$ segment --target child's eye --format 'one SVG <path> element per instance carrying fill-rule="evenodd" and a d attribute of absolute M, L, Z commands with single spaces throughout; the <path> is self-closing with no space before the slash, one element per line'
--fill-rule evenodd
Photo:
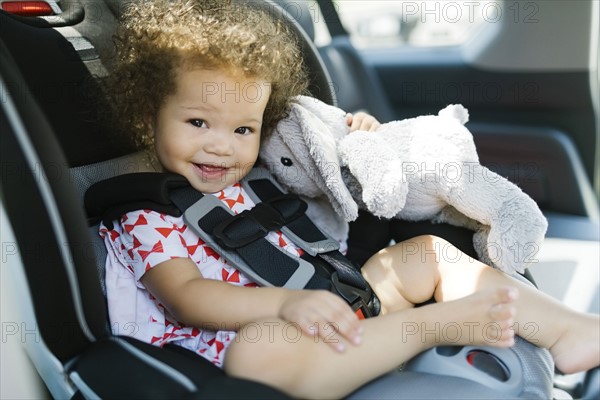
<path fill-rule="evenodd" d="M 204 120 L 200 119 L 190 119 L 188 122 L 194 126 L 200 128 L 206 127 L 206 123 Z"/>
<path fill-rule="evenodd" d="M 247 127 L 240 127 L 235 130 L 235 133 L 241 134 L 243 135 L 252 133 L 255 131 L 251 128 Z"/>

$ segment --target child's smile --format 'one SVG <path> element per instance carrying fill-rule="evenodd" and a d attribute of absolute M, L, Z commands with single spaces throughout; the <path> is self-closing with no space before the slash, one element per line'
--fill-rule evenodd
<path fill-rule="evenodd" d="M 160 161 L 167 170 L 180 174 L 187 178 L 194 188 L 204 193 L 214 193 L 237 182 L 246 175 L 257 159 L 259 148 L 263 114 L 270 94 L 269 84 L 262 80 L 243 77 L 234 77 L 230 74 L 215 70 L 180 70 L 176 78 L 176 92 L 166 98 L 157 116 L 154 130 L 156 151 Z"/>

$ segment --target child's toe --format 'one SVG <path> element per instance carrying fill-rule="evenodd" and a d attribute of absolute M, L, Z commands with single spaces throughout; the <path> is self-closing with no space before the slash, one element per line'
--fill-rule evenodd
<path fill-rule="evenodd" d="M 499 303 L 509 303 L 514 301 L 518 298 L 519 294 L 518 289 L 514 287 L 505 287 L 497 289 L 496 294 L 498 297 Z"/>
<path fill-rule="evenodd" d="M 516 310 L 513 306 L 501 303 L 502 304 L 495 304 L 490 308 L 489 315 L 491 319 L 498 322 L 509 323 L 513 320 L 516 314 Z"/>

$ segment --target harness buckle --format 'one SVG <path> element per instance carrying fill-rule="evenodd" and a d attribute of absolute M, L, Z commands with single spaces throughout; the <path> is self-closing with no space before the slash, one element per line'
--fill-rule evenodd
<path fill-rule="evenodd" d="M 186 224 L 197 233 L 199 237 L 203 240 L 229 263 L 242 271 L 258 284 L 262 286 L 272 287 L 274 284 L 257 272 L 234 250 L 221 245 L 219 240 L 215 240 L 214 235 L 214 225 L 210 221 L 216 219 L 213 214 L 225 214 L 233 216 L 229 208 L 216 197 L 211 195 L 206 195 L 184 211 L 183 218 Z M 297 259 L 298 265 L 295 271 L 288 277 L 287 281 L 279 286 L 290 289 L 303 289 L 313 277 L 315 270 L 313 265 L 302 259 Z M 286 253 L 277 248 L 276 251 L 284 254 Z"/>
<path fill-rule="evenodd" d="M 267 198 L 272 197 L 279 198 L 285 191 L 269 172 L 261 168 L 253 168 L 242 181 L 242 185 L 254 202 L 258 204 L 263 201 L 263 197 Z M 331 238 L 319 231 L 319 239 L 307 240 L 287 226 L 282 226 L 280 229 L 293 243 L 312 256 L 323 253 L 339 250 L 339 242 Z M 303 203 L 306 211 L 307 205 L 298 195 L 287 194 L 283 196 L 290 196 L 294 197 Z M 292 222 L 289 219 L 287 223 Z"/>
<path fill-rule="evenodd" d="M 307 207 L 306 203 L 297 197 L 292 195 L 284 194 L 268 201 L 257 203 L 252 209 L 244 211 L 221 223 L 214 228 L 213 235 L 225 246 L 233 249 L 245 246 L 253 242 L 266 236 L 269 232 L 279 230 L 285 225 L 295 220 L 304 215 Z"/>
<path fill-rule="evenodd" d="M 331 279 L 332 287 L 338 295 L 340 295 L 351 307 L 353 311 L 359 315 L 362 314 L 366 319 L 377 315 L 380 313 L 380 303 L 378 298 L 369 286 L 365 289 L 361 289 L 341 282 L 337 272 L 331 273 Z"/>

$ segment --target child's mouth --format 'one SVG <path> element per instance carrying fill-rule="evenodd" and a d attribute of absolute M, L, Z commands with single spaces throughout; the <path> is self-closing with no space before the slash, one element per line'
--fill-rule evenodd
<path fill-rule="evenodd" d="M 193 164 L 198 171 L 203 180 L 212 180 L 220 178 L 228 172 L 228 168 L 223 165 L 205 164 Z"/>

